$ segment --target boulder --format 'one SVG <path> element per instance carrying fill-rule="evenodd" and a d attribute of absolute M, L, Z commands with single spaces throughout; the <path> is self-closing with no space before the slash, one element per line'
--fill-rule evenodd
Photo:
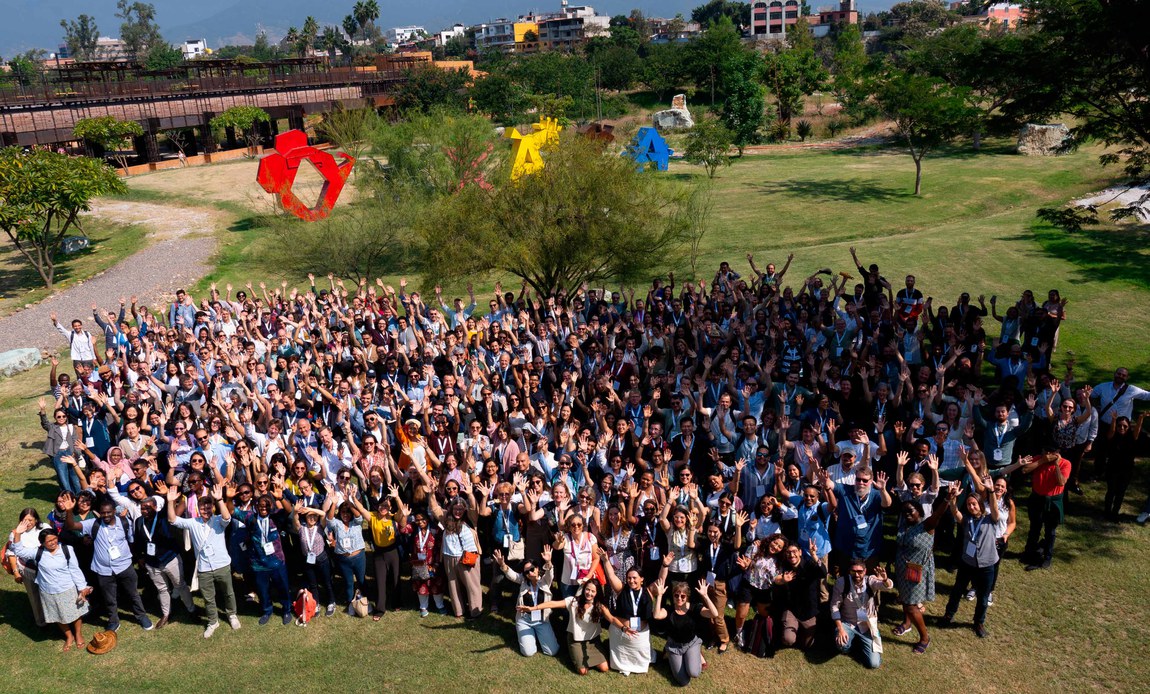
<path fill-rule="evenodd" d="M 42 362 L 41 351 L 36 348 L 20 348 L 0 353 L 0 376 L 9 377 L 36 367 Z"/>
<path fill-rule="evenodd" d="M 1019 153 L 1028 156 L 1055 156 L 1065 153 L 1063 148 L 1070 135 L 1069 129 L 1063 124 L 1025 124 L 1018 134 L 1017 147 Z"/>
<path fill-rule="evenodd" d="M 694 126 L 694 122 L 690 112 L 686 109 L 679 109 L 674 108 L 655 112 L 652 116 L 654 126 L 660 131 L 689 129 Z"/>

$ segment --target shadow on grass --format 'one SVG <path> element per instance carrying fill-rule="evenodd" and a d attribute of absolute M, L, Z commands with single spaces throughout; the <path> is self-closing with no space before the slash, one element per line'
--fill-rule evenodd
<path fill-rule="evenodd" d="M 53 625 L 42 627 L 37 627 L 31 615 L 31 608 L 26 591 L 21 586 L 17 586 L 18 590 L 7 590 L 0 592 L 0 615 L 7 624 L 18 631 L 31 641 L 40 643 L 58 638 L 62 646 L 63 638 L 58 629 Z M 89 627 L 85 630 L 90 634 L 92 629 Z"/>
<path fill-rule="evenodd" d="M 1144 249 L 1150 248 L 1150 230 L 1128 226 L 1099 229 L 1090 229 L 1077 233 L 1066 232 L 1036 220 L 1030 232 L 1007 240 L 1036 241 L 1047 256 L 1058 258 L 1077 266 L 1081 278 L 1096 282 L 1127 281 L 1144 288 L 1150 288 L 1150 258 Z"/>
<path fill-rule="evenodd" d="M 864 203 L 902 201 L 915 198 L 912 194 L 901 188 L 896 188 L 873 182 L 844 179 L 793 179 L 753 184 L 751 186 L 766 194 L 787 194 L 812 200 L 832 200 L 842 202 Z"/>

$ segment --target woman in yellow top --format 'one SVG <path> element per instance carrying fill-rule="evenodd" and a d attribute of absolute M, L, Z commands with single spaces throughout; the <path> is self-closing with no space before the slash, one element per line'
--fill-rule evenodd
<path fill-rule="evenodd" d="M 378 593 L 373 620 L 379 622 L 387 609 L 395 610 L 399 584 L 399 530 L 406 525 L 409 511 L 400 498 L 398 485 L 390 485 L 389 495 L 380 499 L 368 519 L 370 534 L 374 548 L 374 568 Z M 398 519 L 392 517 L 392 502 L 398 514 Z"/>

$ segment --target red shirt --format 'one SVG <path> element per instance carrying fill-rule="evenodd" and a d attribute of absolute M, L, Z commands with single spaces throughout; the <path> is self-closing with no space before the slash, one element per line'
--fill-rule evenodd
<path fill-rule="evenodd" d="M 1068 479 L 1072 469 L 1070 461 L 1061 457 L 1055 465 L 1045 464 L 1034 470 L 1032 478 L 1032 488 L 1034 493 L 1044 496 L 1057 496 L 1063 494 L 1065 485 L 1059 483 L 1056 467 L 1061 469 L 1063 477 Z"/>

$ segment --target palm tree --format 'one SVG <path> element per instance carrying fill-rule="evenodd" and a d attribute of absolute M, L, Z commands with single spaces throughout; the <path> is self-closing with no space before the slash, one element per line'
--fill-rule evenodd
<path fill-rule="evenodd" d="M 319 46 L 328 53 L 329 64 L 334 64 L 338 52 L 344 48 L 345 42 L 341 33 L 336 27 L 330 25 L 325 27 L 323 32 L 319 39 Z"/>
<path fill-rule="evenodd" d="M 289 29 L 282 43 L 291 48 L 293 51 L 298 52 L 298 45 L 300 41 L 300 35 L 298 29 L 294 26 L 289 28 Z"/>
<path fill-rule="evenodd" d="M 365 0 L 358 0 L 353 7 L 352 15 L 361 33 L 361 38 L 366 39 L 367 25 L 369 12 Z"/>
<path fill-rule="evenodd" d="M 303 27 L 300 33 L 300 50 L 301 56 L 306 56 L 308 50 L 315 47 L 319 33 L 319 26 L 317 21 L 313 16 L 308 16 L 305 20 Z"/>
<path fill-rule="evenodd" d="M 350 14 L 343 18 L 342 27 L 349 40 L 354 40 L 359 27 L 358 23 L 354 16 Z"/>

